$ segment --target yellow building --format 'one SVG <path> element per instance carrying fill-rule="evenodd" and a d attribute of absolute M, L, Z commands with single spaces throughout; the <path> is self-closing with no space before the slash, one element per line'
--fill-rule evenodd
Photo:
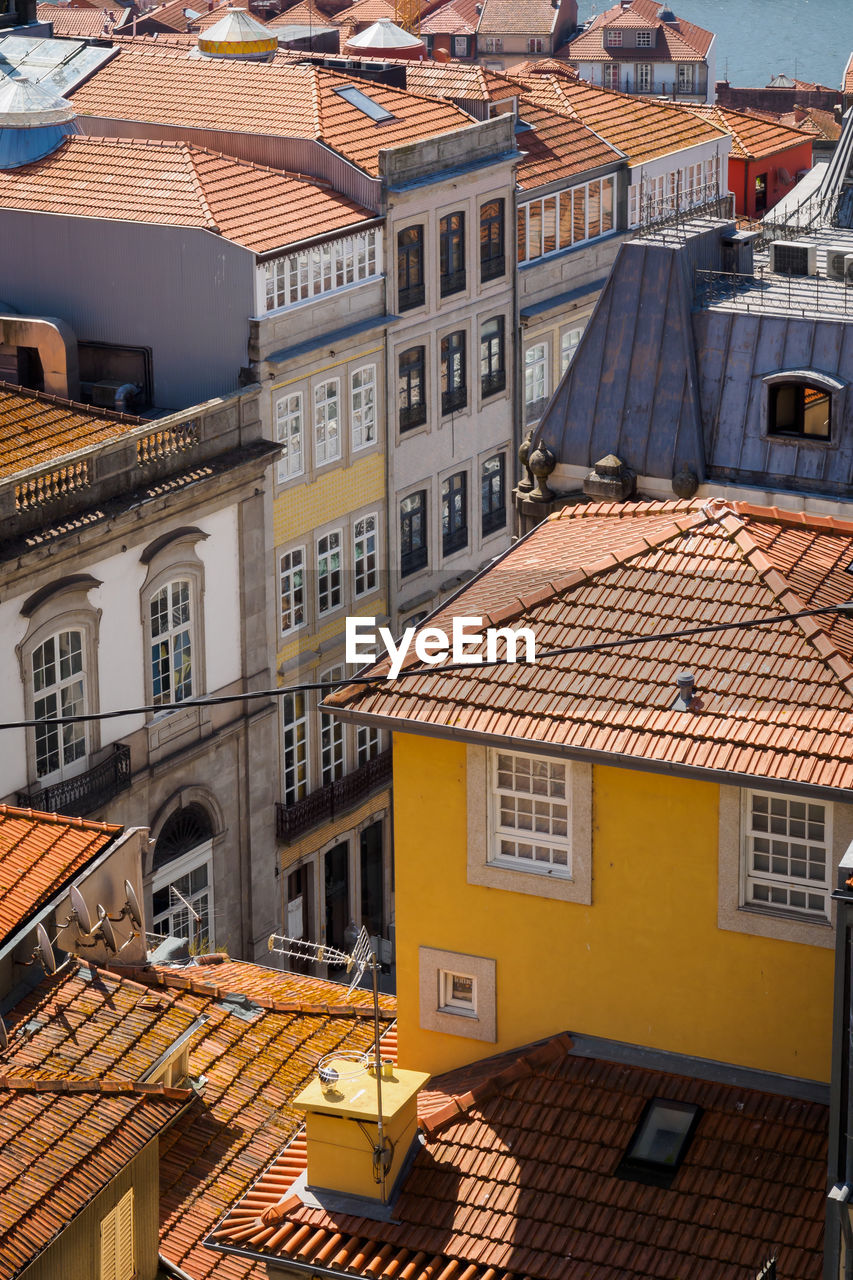
<path fill-rule="evenodd" d="M 563 1030 L 806 1079 L 829 1079 L 832 999 L 833 892 L 838 861 L 853 837 L 853 624 L 838 613 L 762 626 L 772 617 L 849 599 L 853 523 L 719 502 L 592 505 L 567 509 L 545 522 L 423 625 L 450 633 L 453 617 L 483 618 L 483 627 L 530 628 L 539 652 L 706 626 L 705 634 L 539 657 L 533 665 L 476 666 L 448 673 L 409 657 L 424 673 L 333 698 L 340 717 L 393 732 L 400 1062 L 435 1073 Z"/>

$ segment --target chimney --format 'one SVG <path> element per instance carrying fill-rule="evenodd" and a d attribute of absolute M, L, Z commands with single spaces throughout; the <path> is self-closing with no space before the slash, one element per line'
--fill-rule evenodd
<path fill-rule="evenodd" d="M 679 711 L 688 711 L 692 709 L 695 686 L 695 678 L 691 672 L 681 672 L 676 675 L 676 683 L 678 691 L 678 696 L 671 709 Z"/>
<path fill-rule="evenodd" d="M 320 1062 L 317 1076 L 292 1103 L 295 1108 L 306 1112 L 307 1188 L 322 1201 L 325 1193 L 370 1201 L 380 1205 L 387 1205 L 417 1134 L 417 1094 L 430 1077 L 425 1073 L 399 1069 L 383 1061 L 378 1082 L 373 1062 L 354 1061 L 332 1054 Z M 384 1139 L 380 1148 L 380 1123 Z"/>

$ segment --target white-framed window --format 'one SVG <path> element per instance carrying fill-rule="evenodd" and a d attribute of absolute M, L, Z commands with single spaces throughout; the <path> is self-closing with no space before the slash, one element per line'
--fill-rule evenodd
<path fill-rule="evenodd" d="M 484 39 L 484 51 L 487 53 L 494 53 L 503 51 L 502 37 L 494 36 L 486 36 Z"/>
<path fill-rule="evenodd" d="M 215 945 L 213 903 L 213 864 L 212 841 L 208 840 L 196 846 L 183 855 L 167 862 L 152 878 L 152 930 L 155 934 L 185 939 L 202 950 L 210 950 Z"/>
<path fill-rule="evenodd" d="M 468 56 L 468 38 L 464 36 L 453 36 L 453 56 L 456 58 L 464 58 Z"/>
<path fill-rule="evenodd" d="M 492 813 L 490 840 L 490 861 L 504 866 L 571 878 L 572 868 L 570 829 L 569 763 L 551 758 L 497 751 L 490 752 Z"/>
<path fill-rule="evenodd" d="M 345 772 L 345 736 L 343 722 L 336 717 L 320 712 L 321 781 L 323 786 L 329 785 L 343 776 Z M 341 682 L 346 674 L 343 664 L 328 670 L 320 679 L 324 682 Z"/>
<path fill-rule="evenodd" d="M 263 273 L 265 308 L 267 312 L 291 305 L 373 277 L 381 271 L 381 235 L 378 229 L 371 229 L 357 235 L 334 240 L 307 250 L 281 256 L 265 263 L 261 269 Z"/>
<path fill-rule="evenodd" d="M 537 418 L 544 408 L 548 392 L 548 365 L 549 351 L 546 343 L 539 343 L 528 348 L 525 353 L 525 414 L 526 420 Z"/>
<path fill-rule="evenodd" d="M 642 64 L 640 63 L 635 65 L 635 86 L 637 92 L 651 92 L 652 86 L 652 64 Z"/>
<path fill-rule="evenodd" d="M 133 1280 L 136 1275 L 134 1228 L 134 1194 L 132 1186 L 121 1198 L 115 1206 L 100 1222 L 100 1263 L 98 1280 Z"/>
<path fill-rule="evenodd" d="M 282 444 L 282 452 L 277 465 L 277 477 L 280 484 L 304 473 L 304 448 L 303 399 L 301 391 L 282 396 L 277 400 L 275 408 L 275 422 L 276 440 Z"/>
<path fill-rule="evenodd" d="M 308 718 L 305 694 L 300 691 L 282 696 L 283 752 L 283 803 L 289 806 L 308 795 Z"/>
<path fill-rule="evenodd" d="M 183 701 L 193 696 L 192 635 L 192 585 L 189 580 L 180 578 L 166 583 L 151 597 L 149 608 L 152 702 L 157 705 Z"/>
<path fill-rule="evenodd" d="M 372 364 L 356 369 L 351 375 L 351 412 L 352 446 L 354 452 L 376 443 L 376 366 Z"/>
<path fill-rule="evenodd" d="M 676 67 L 677 73 L 677 90 L 679 93 L 690 94 L 694 92 L 694 65 L 691 63 L 678 63 Z"/>
<path fill-rule="evenodd" d="M 605 88 L 618 91 L 620 87 L 620 65 L 617 61 L 613 63 L 604 64 L 602 83 Z"/>
<path fill-rule="evenodd" d="M 583 327 L 575 327 L 562 331 L 561 338 L 560 358 L 561 362 L 561 375 L 565 373 L 574 358 L 583 333 Z"/>
<path fill-rule="evenodd" d="M 356 739 L 357 765 L 362 765 L 381 754 L 381 732 L 378 728 L 361 725 L 357 728 Z"/>
<path fill-rule="evenodd" d="M 280 558 L 280 628 L 282 635 L 300 628 L 306 621 L 305 582 L 305 550 L 300 546 L 282 554 Z"/>
<path fill-rule="evenodd" d="M 439 970 L 438 979 L 438 1011 L 442 1013 L 460 1014 L 464 1016 L 477 1017 L 477 981 L 474 975 L 458 973 L 447 970 Z"/>
<path fill-rule="evenodd" d="M 649 30 L 637 30 L 636 35 L 636 47 L 651 47 L 652 43 L 652 32 Z"/>
<path fill-rule="evenodd" d="M 358 597 L 376 590 L 378 583 L 378 514 L 372 513 L 354 520 L 353 528 L 354 596 Z"/>
<path fill-rule="evenodd" d="M 340 388 L 339 379 L 335 378 L 318 384 L 314 389 L 314 412 L 315 466 L 320 466 L 340 458 L 341 452 L 340 425 Z"/>
<path fill-rule="evenodd" d="M 517 212 L 517 251 L 519 263 L 535 260 L 611 232 L 614 227 L 615 177 L 607 176 L 519 205 Z"/>
<path fill-rule="evenodd" d="M 744 793 L 742 819 L 744 884 L 742 905 L 777 912 L 787 912 L 813 919 L 825 920 L 829 919 L 832 866 L 831 808 L 828 804 L 756 791 L 748 791 Z"/>
<path fill-rule="evenodd" d="M 318 602 L 318 612 L 322 615 L 340 607 L 343 595 L 342 589 L 341 530 L 334 530 L 319 538 L 317 544 Z"/>
<path fill-rule="evenodd" d="M 85 723 L 56 725 L 56 718 L 87 714 L 84 632 L 75 628 L 58 632 L 48 637 L 31 652 L 31 668 L 33 703 L 33 718 L 41 722 L 34 729 L 36 777 L 43 783 L 49 784 L 80 772 L 86 767 L 87 736 Z"/>
<path fill-rule="evenodd" d="M 605 34 L 605 46 L 610 48 L 621 47 L 623 43 L 623 34 L 621 30 L 606 29 Z"/>
<path fill-rule="evenodd" d="M 544 43 L 542 37 L 532 37 L 528 39 L 528 52 L 535 53 L 543 53 Z"/>

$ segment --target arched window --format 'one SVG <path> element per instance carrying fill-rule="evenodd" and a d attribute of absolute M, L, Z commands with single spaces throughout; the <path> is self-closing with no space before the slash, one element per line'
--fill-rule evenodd
<path fill-rule="evenodd" d="M 185 938 L 195 952 L 209 950 L 214 944 L 212 853 L 213 828 L 208 813 L 201 805 L 193 803 L 177 810 L 167 819 L 156 842 L 154 853 L 152 887 L 152 931 L 159 935 Z"/>

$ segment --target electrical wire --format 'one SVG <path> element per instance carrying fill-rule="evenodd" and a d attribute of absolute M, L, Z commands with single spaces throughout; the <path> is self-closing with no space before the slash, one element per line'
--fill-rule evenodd
<path fill-rule="evenodd" d="M 327 693 L 354 685 L 392 684 L 405 679 L 428 675 L 434 678 L 463 671 L 470 673 L 473 667 L 537 666 L 542 659 L 605 651 L 620 647 L 670 641 L 735 630 L 742 631 L 833 613 L 853 619 L 853 600 L 741 622 L 715 623 L 648 635 L 630 634 L 585 644 L 559 647 L 539 651 L 533 661 L 519 660 L 511 662 L 507 657 L 445 664 L 441 666 L 422 666 L 405 668 L 392 678 L 385 674 L 351 676 L 335 681 L 317 681 L 228 695 L 203 696 L 170 703 L 150 704 L 110 711 L 81 714 L 72 716 L 0 721 L 0 730 L 93 722 L 151 713 L 160 713 L 196 706 L 216 706 L 285 696 L 296 693 L 316 691 Z M 381 655 L 374 662 L 383 660 Z"/>

